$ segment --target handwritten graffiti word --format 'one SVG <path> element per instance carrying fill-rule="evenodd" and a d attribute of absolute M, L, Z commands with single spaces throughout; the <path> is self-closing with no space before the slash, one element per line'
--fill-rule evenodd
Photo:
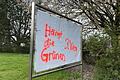
<path fill-rule="evenodd" d="M 46 48 L 46 49 L 50 47 L 51 45 L 52 47 L 55 46 L 55 42 L 49 38 L 45 38 L 44 44 L 44 48 Z"/>
<path fill-rule="evenodd" d="M 60 32 L 54 29 L 49 26 L 48 25 L 47 23 L 45 26 L 45 37 L 50 36 L 57 36 L 59 40 L 62 36 L 62 32 Z"/>
<path fill-rule="evenodd" d="M 41 54 L 45 52 L 46 49 L 47 51 L 48 47 L 49 49 L 51 45 L 53 47 L 55 43 L 54 44 L 54 40 L 53 42 L 50 38 L 45 38 L 44 44 L 44 48 L 42 50 Z"/>
<path fill-rule="evenodd" d="M 67 38 L 65 39 L 66 45 L 64 48 L 64 49 L 72 51 L 77 52 L 78 48 L 77 47 L 70 39 Z"/>
<path fill-rule="evenodd" d="M 46 53 L 42 53 L 41 56 L 41 60 L 46 63 L 53 60 L 58 60 L 65 61 L 65 54 L 59 53 L 55 52 L 57 51 L 51 51 L 53 52 Z"/>

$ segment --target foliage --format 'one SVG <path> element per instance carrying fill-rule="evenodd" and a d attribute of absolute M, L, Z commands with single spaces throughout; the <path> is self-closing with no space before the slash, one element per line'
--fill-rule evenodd
<path fill-rule="evenodd" d="M 94 75 L 94 80 L 120 80 L 120 72 L 119 74 L 120 70 L 120 59 L 119 61 L 120 57 L 120 48 L 116 49 L 115 50 L 113 49 L 112 49 L 106 53 L 111 54 L 111 55 L 106 56 L 97 61 L 97 62 Z"/>
<path fill-rule="evenodd" d="M 9 3 L 8 6 L 8 17 L 10 21 L 10 25 L 11 29 L 10 32 L 11 30 L 10 38 L 11 36 L 11 42 L 14 46 L 14 48 L 15 48 L 17 52 L 23 51 L 23 52 L 27 51 L 27 52 L 29 51 L 29 47 L 30 33 L 30 14 L 27 10 L 26 8 L 26 4 L 24 2 L 18 3 L 17 4 L 16 0 L 12 0 L 7 2 Z"/>
<path fill-rule="evenodd" d="M 88 63 L 95 64 L 95 61 L 101 58 L 101 57 L 106 55 L 106 51 L 109 46 L 110 46 L 109 43 L 109 36 L 106 35 L 108 34 L 104 34 L 104 37 L 103 34 L 95 34 L 91 35 L 85 40 L 83 44 L 85 46 L 83 47 L 85 51 L 89 51 L 88 52 L 84 52 L 83 55 L 84 60 Z"/>
<path fill-rule="evenodd" d="M 27 9 L 27 4 L 24 2 L 20 2 L 16 0 L 4 0 L 6 1 L 2 1 L 1 4 L 1 9 L 4 8 L 2 9 L 4 10 L 0 11 L 1 13 L 1 17 L 2 17 L 0 21 L 0 24 L 2 24 L 0 30 L 1 28 L 0 33 L 1 40 L 0 51 L 3 52 L 19 52 L 28 53 L 29 51 L 30 34 L 30 14 L 28 10 Z"/>
<path fill-rule="evenodd" d="M 0 3 L 0 51 L 6 51 L 4 50 L 10 51 L 10 45 L 9 47 L 10 43 L 10 37 L 8 37 L 10 33 L 9 29 L 10 27 L 10 22 L 8 18 L 7 17 L 7 10 L 8 12 L 7 7 L 8 9 L 7 5 L 7 1 L 5 0 L 1 0 Z"/>

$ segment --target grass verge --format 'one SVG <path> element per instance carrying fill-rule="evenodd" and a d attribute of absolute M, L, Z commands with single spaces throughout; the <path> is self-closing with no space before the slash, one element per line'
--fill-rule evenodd
<path fill-rule="evenodd" d="M 28 80 L 28 76 L 29 66 L 28 68 L 29 64 L 29 55 L 27 54 L 21 54 L 5 53 L 0 53 L 0 80 Z M 78 80 L 76 79 L 80 80 L 80 73 L 78 72 L 71 72 L 63 70 L 64 71 L 61 71 L 53 73 L 43 76 L 42 76 L 38 78 L 32 79 L 35 80 Z"/>

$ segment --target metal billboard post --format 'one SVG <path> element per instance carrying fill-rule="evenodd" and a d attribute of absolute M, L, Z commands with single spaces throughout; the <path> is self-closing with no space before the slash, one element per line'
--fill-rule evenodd
<path fill-rule="evenodd" d="M 82 45 L 82 36 L 83 26 L 82 24 L 81 31 L 81 37 L 80 35 L 81 43 L 80 41 L 81 47 L 81 63 L 82 61 L 81 65 L 82 63 L 81 68 L 81 80 L 83 80 L 83 58 Z"/>
<path fill-rule="evenodd" d="M 34 33 L 35 19 L 35 3 L 36 2 L 32 1 L 32 10 L 31 14 L 32 12 L 31 19 L 32 17 L 31 24 L 31 33 L 30 46 L 30 58 L 29 71 L 29 79 L 27 80 L 32 80 L 32 76 L 33 64 L 33 54 L 34 40 Z"/>

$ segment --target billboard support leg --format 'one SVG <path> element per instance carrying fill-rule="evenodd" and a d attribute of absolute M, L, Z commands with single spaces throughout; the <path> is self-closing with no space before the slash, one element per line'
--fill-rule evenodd
<path fill-rule="evenodd" d="M 81 39 L 80 45 L 81 43 L 81 50 L 80 48 L 81 52 L 81 63 L 82 61 L 81 70 L 81 80 L 83 80 L 83 59 L 82 46 L 82 37 L 83 25 L 82 25 L 81 29 L 82 28 L 80 32 L 81 32 L 80 40 Z"/>
<path fill-rule="evenodd" d="M 32 1 L 32 12 L 31 19 L 32 17 L 31 24 L 31 33 L 30 46 L 30 56 L 29 60 L 30 58 L 29 71 L 29 79 L 27 80 L 32 80 L 32 76 L 33 64 L 33 53 L 34 39 L 34 27 L 35 23 L 34 25 L 35 21 L 35 3 L 36 2 Z"/>

